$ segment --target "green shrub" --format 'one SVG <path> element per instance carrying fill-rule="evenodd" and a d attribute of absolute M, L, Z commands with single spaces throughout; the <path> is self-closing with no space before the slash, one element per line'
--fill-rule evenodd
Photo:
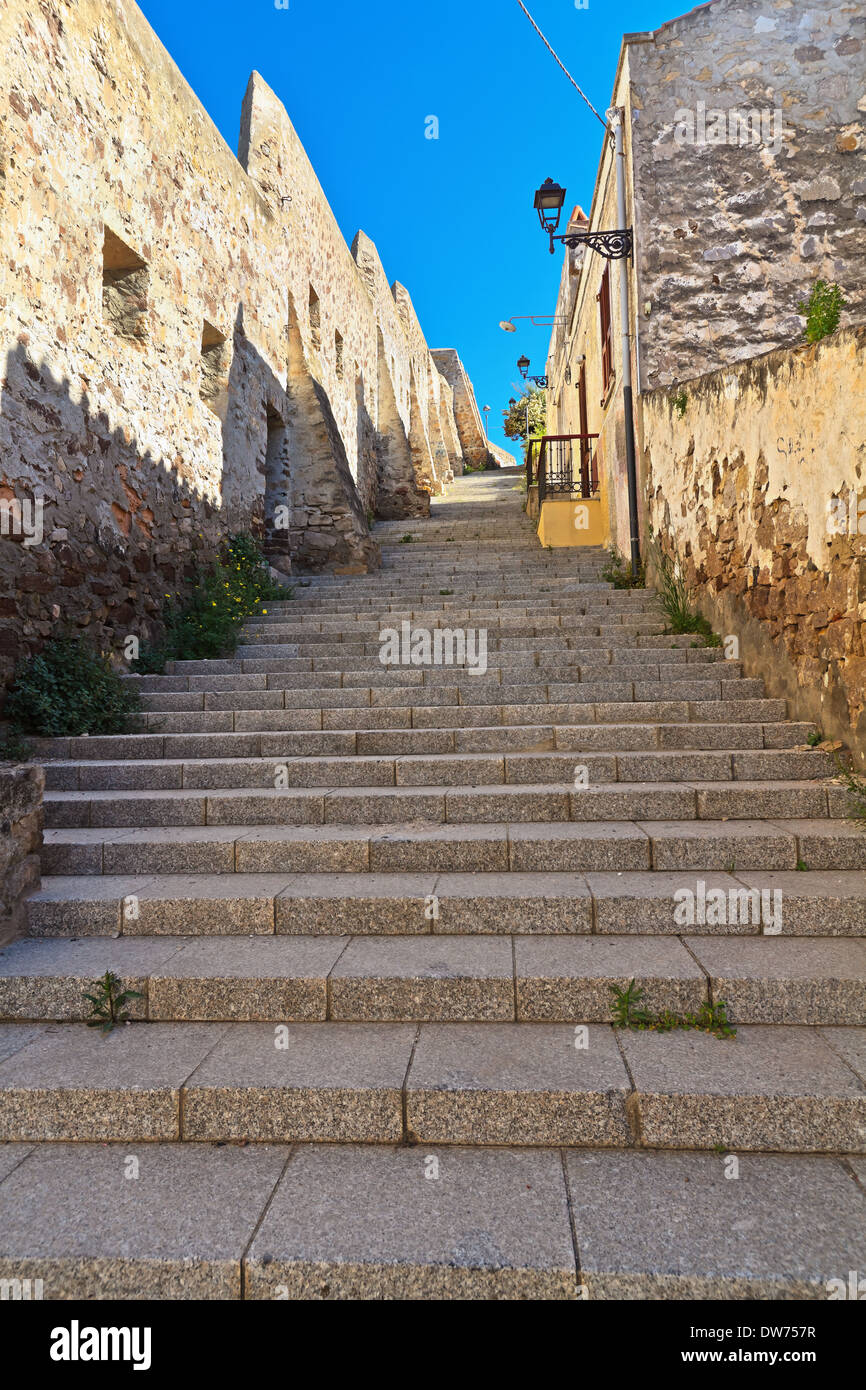
<path fill-rule="evenodd" d="M 807 320 L 805 331 L 806 340 L 810 343 L 817 342 L 835 331 L 839 324 L 842 310 L 846 303 L 843 292 L 836 282 L 830 286 L 823 279 L 817 279 L 812 287 L 808 300 L 801 302 L 798 306 L 798 313 L 805 316 Z"/>
<path fill-rule="evenodd" d="M 672 404 L 678 415 L 682 419 L 686 412 L 688 404 L 688 396 L 684 389 L 680 389 L 679 392 L 672 397 Z"/>
<path fill-rule="evenodd" d="M 656 586 L 667 621 L 668 630 L 675 634 L 696 633 L 710 646 L 721 646 L 721 640 L 713 631 L 710 622 L 693 607 L 693 593 L 682 572 L 667 553 L 654 545 L 654 555 L 657 578 Z"/>
<path fill-rule="evenodd" d="M 0 731 L 0 762 L 10 762 L 17 763 L 29 761 L 31 753 L 31 747 L 28 741 L 23 737 L 18 729 L 10 727 Z"/>
<path fill-rule="evenodd" d="M 293 596 L 294 590 L 272 581 L 263 552 L 251 536 L 242 534 L 229 538 L 224 553 L 209 569 L 200 571 L 190 595 L 184 599 L 167 594 L 163 610 L 163 636 L 156 643 L 143 645 L 132 669 L 137 674 L 161 673 L 169 661 L 214 659 L 232 654 L 244 622 L 251 616 L 268 611 L 261 606 L 269 600 L 286 600 Z"/>
<path fill-rule="evenodd" d="M 636 577 L 633 573 L 631 562 L 624 559 L 615 549 L 610 549 L 609 554 L 609 559 L 601 573 L 601 578 L 605 581 L 612 584 L 615 589 L 620 590 L 645 588 L 645 563 L 642 562 Z"/>
<path fill-rule="evenodd" d="M 50 639 L 38 654 L 29 658 L 17 669 L 4 711 L 15 732 L 43 737 L 79 736 L 83 734 L 117 734 L 127 731 L 130 716 L 140 707 L 138 695 L 111 666 L 107 654 L 98 652 L 87 638 L 66 636 Z"/>

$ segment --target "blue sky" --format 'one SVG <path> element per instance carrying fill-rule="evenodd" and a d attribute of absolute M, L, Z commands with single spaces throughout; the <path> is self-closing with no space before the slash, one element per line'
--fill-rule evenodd
<path fill-rule="evenodd" d="M 376 241 L 389 279 L 402 281 L 411 293 L 430 347 L 457 347 L 474 382 L 479 405 L 490 404 L 491 438 L 502 444 L 501 414 L 518 378 L 516 359 L 525 351 L 535 372 L 543 372 L 548 332 L 525 324 L 516 336 L 501 332 L 498 321 L 511 315 L 553 311 L 562 258 L 550 256 L 532 207 L 533 190 L 549 175 L 567 187 L 569 203 L 590 204 L 603 131 L 530 27 L 515 0 L 289 0 L 289 9 L 277 9 L 273 0 L 140 0 L 141 8 L 228 142 L 236 151 L 242 98 L 250 71 L 256 68 L 286 104 L 348 243 L 360 226 Z M 623 32 L 652 29 L 690 8 L 688 0 L 589 0 L 588 9 L 577 9 L 573 0 L 527 0 L 530 11 L 600 112 L 608 106 Z M 425 139 L 425 119 L 439 117 L 439 140 Z"/>

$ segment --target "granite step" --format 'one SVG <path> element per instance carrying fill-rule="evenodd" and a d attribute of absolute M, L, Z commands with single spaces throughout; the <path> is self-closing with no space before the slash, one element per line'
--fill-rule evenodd
<path fill-rule="evenodd" d="M 155 733 L 32 740 L 35 754 L 44 764 L 97 762 L 212 759 L 216 758 L 398 756 L 463 753 L 588 752 L 722 751 L 730 753 L 762 749 L 802 751 L 815 729 L 813 724 L 786 722 L 769 723 L 609 723 L 549 724 L 539 723 L 481 725 L 462 728 L 384 728 L 376 730 L 307 730 L 266 733 L 181 734 L 164 736 Z"/>
<path fill-rule="evenodd" d="M 558 844 L 521 843 L 517 826 L 510 846 L 503 826 L 466 829 L 450 841 L 440 832 L 388 827 L 379 835 L 365 827 L 333 830 L 265 829 L 254 834 L 239 828 L 164 831 L 54 832 L 44 850 L 51 873 L 28 902 L 29 936 L 66 938 L 131 936 L 378 935 L 672 936 L 858 937 L 866 935 L 866 869 L 651 870 L 638 827 L 625 827 L 606 845 L 593 835 L 581 846 L 582 867 L 528 868 Z M 630 856 L 639 867 L 592 867 L 592 848 L 615 862 L 617 844 L 624 864 Z"/>
<path fill-rule="evenodd" d="M 866 1017 L 866 940 L 763 936 L 730 939 L 701 936 L 527 935 L 427 934 L 404 936 L 278 934 L 269 939 L 212 937 L 199 940 L 164 935 L 18 941 L 0 951 L 0 1022 L 84 1021 L 91 1011 L 85 997 L 109 969 L 139 997 L 130 1004 L 131 1019 L 164 1022 L 535 1022 L 608 1023 L 616 1021 L 613 989 L 625 991 L 633 980 L 642 991 L 641 1006 L 655 1013 L 691 1014 L 723 999 L 732 1024 L 858 1026 Z"/>
<path fill-rule="evenodd" d="M 805 883 L 811 873 L 866 870 L 866 837 L 856 824 L 829 819 L 782 821 L 648 821 L 479 824 L 418 823 L 390 825 L 252 826 L 228 822 L 220 826 L 72 827 L 46 831 L 45 864 L 50 873 L 221 872 L 263 873 L 282 872 L 470 873 L 681 872 L 701 875 L 711 872 L 798 872 Z"/>
<path fill-rule="evenodd" d="M 328 1144 L 226 1146 L 150 1143 L 137 1183 L 117 1181 L 128 1160 L 127 1145 L 16 1143 L 0 1149 L 0 1278 L 42 1277 L 45 1300 L 100 1300 L 109 1287 L 113 1297 L 152 1300 L 635 1300 L 824 1300 L 850 1270 L 866 1268 L 866 1165 L 857 1155 L 738 1155 L 738 1181 L 729 1182 L 730 1159 L 716 1154 L 603 1149 L 503 1148 Z"/>
<path fill-rule="evenodd" d="M 574 785 L 578 781 L 599 795 L 611 783 L 737 783 L 730 791 L 735 798 L 741 790 L 739 783 L 778 782 L 794 785 L 830 778 L 836 770 L 830 757 L 822 752 L 762 749 L 746 751 L 687 751 L 583 752 L 578 759 L 573 751 L 432 753 L 397 756 L 356 754 L 313 757 L 214 758 L 142 760 L 59 760 L 46 765 L 46 787 L 51 791 L 225 789 L 230 788 L 273 789 L 275 785 L 302 788 L 465 786 L 481 788 L 497 784 Z M 827 805 L 827 789 L 823 783 L 814 799 Z"/>
<path fill-rule="evenodd" d="M 45 824 L 48 828 L 235 825 L 380 825 L 414 821 L 432 824 L 471 825 L 505 822 L 602 824 L 606 822 L 645 820 L 738 824 L 773 817 L 817 820 L 846 815 L 847 793 L 834 783 L 781 781 L 667 782 L 555 783 L 415 783 L 375 785 L 368 774 L 358 786 L 338 784 L 207 787 L 197 763 L 196 787 L 124 790 L 49 791 L 44 797 Z M 597 756 L 603 774 L 605 755 L 582 755 L 585 760 Z M 279 771 L 268 780 L 283 783 L 287 778 Z M 387 776 L 388 760 L 374 760 Z M 866 835 L 859 835 L 866 852 Z"/>
<path fill-rule="evenodd" d="M 389 704 L 345 703 L 340 707 L 326 703 L 318 708 L 295 705 L 290 710 L 209 711 L 145 713 L 138 718 L 138 732 L 161 734 L 197 734 L 298 732 L 322 730 L 454 729 L 535 724 L 591 725 L 613 723 L 779 723 L 786 718 L 786 701 L 772 698 L 692 698 L 693 685 L 681 683 L 672 698 L 644 692 L 644 699 L 589 699 L 589 685 L 579 692 L 583 698 L 567 703 L 535 701 L 533 686 L 529 698 L 511 704 L 509 689 L 502 687 L 501 703 L 430 704 L 425 694 L 423 703 Z"/>
<path fill-rule="evenodd" d="M 133 1022 L 104 1038 L 79 1023 L 0 1026 L 0 1138 L 7 1142 L 82 1141 L 314 1142 L 597 1147 L 795 1153 L 866 1153 L 866 1029 L 744 1024 L 730 1040 L 697 1031 L 638 1032 L 602 1024 L 512 1023 L 159 1023 Z"/>

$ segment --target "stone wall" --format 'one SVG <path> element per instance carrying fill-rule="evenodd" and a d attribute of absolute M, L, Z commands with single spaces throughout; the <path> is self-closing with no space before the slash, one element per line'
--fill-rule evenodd
<path fill-rule="evenodd" d="M 635 255 L 628 268 L 635 392 L 679 382 L 802 340 L 804 321 L 797 308 L 817 278 L 840 283 L 849 302 L 841 324 L 862 320 L 866 303 L 866 5 L 817 0 L 807 6 L 787 0 L 712 0 L 651 32 L 625 35 L 611 103 L 624 110 L 627 218 L 635 233 Z M 628 553 L 624 408 L 620 386 L 622 357 L 617 264 L 611 266 L 612 349 L 615 376 L 608 393 L 602 392 L 598 294 L 605 262 L 591 250 L 581 262 L 566 251 L 557 312 L 566 320 L 552 334 L 549 357 L 549 431 L 579 433 L 577 382 L 585 356 L 589 432 L 597 434 L 613 544 Z M 585 189 L 580 192 L 593 231 L 618 225 L 613 153 L 600 129 L 600 160 L 591 206 Z M 640 448 L 641 413 L 638 401 L 635 424 Z"/>
<path fill-rule="evenodd" d="M 0 765 L 0 946 L 6 944 L 21 931 L 23 924 L 22 904 L 25 897 L 39 887 L 43 818 L 42 804 L 45 778 L 41 767 Z"/>
<path fill-rule="evenodd" d="M 641 325 L 641 378 L 648 389 L 680 380 L 799 340 L 803 325 L 796 309 L 816 277 L 839 282 L 848 296 L 851 322 L 863 319 L 866 301 L 866 5 L 828 0 L 715 0 L 645 36 L 628 36 L 634 191 L 637 213 L 639 302 L 651 306 Z"/>
<path fill-rule="evenodd" d="M 369 533 L 369 516 L 422 516 L 456 460 L 450 401 L 405 292 L 378 293 L 385 278 L 372 242 L 360 236 L 350 252 L 283 106 L 255 73 L 243 103 L 239 160 L 234 156 L 135 5 L 126 0 L 5 0 L 0 61 L 0 227 L 0 509 L 0 682 L 8 678 L 16 659 L 61 627 L 91 632 L 104 648 L 118 651 L 126 635 L 152 636 L 166 595 L 179 591 L 231 530 L 248 529 L 262 537 L 277 567 L 317 570 L 376 566 L 380 555 Z"/>
<path fill-rule="evenodd" d="M 486 461 L 488 450 L 484 427 L 472 384 L 456 349 L 438 349 L 433 351 L 433 361 L 452 389 L 457 430 L 465 462 L 474 468 L 483 467 Z"/>
<path fill-rule="evenodd" d="M 644 397 L 644 473 L 651 527 L 665 550 L 677 556 L 697 591 L 700 607 L 719 633 L 737 635 L 748 668 L 766 678 L 770 694 L 789 698 L 795 718 L 815 720 L 825 735 L 840 738 L 866 757 L 866 325 L 839 331 L 816 346 L 777 351 L 686 383 L 684 415 L 674 403 L 675 392 L 658 390 Z"/>

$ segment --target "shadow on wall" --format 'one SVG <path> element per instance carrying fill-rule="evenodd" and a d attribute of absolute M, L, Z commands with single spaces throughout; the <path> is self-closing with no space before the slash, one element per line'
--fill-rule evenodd
<path fill-rule="evenodd" d="M 21 343 L 7 353 L 0 380 L 0 683 L 7 683 L 19 659 L 35 651 L 56 629 L 78 630 L 120 657 L 130 635 L 147 642 L 157 634 L 165 597 L 183 590 L 231 532 L 249 531 L 262 541 L 275 567 L 290 571 L 290 552 L 308 569 L 378 564 L 379 548 L 372 542 L 325 392 L 305 371 L 291 378 L 288 393 L 245 334 L 243 306 L 239 307 L 231 343 L 202 344 L 218 351 L 203 365 L 202 400 L 215 417 L 210 459 L 200 441 L 169 456 L 144 445 L 126 421 L 115 424 L 84 388 L 35 361 Z M 369 416 L 364 429 L 375 438 Z"/>
<path fill-rule="evenodd" d="M 184 458 L 179 454 L 171 459 L 156 456 L 126 425 L 112 425 L 104 410 L 95 408 L 87 392 L 74 394 L 69 378 L 56 378 L 20 345 L 8 352 L 0 380 L 0 684 L 8 680 L 18 659 L 34 651 L 59 627 L 80 631 L 120 656 L 127 636 L 149 639 L 155 633 L 165 597 L 190 581 L 197 563 L 205 561 L 229 530 L 260 529 L 260 500 L 254 496 L 244 506 L 222 507 L 184 475 Z"/>
<path fill-rule="evenodd" d="M 312 364 L 306 358 L 295 306 L 290 293 L 288 376 L 282 415 L 286 430 L 285 444 L 291 515 L 290 552 L 301 569 L 316 571 L 351 568 L 362 572 L 379 567 L 380 549 L 370 536 L 366 509 L 374 510 L 374 498 L 361 499 L 356 488 L 346 451 L 325 389 L 313 374 Z M 373 445 L 376 431 L 363 403 L 363 379 L 356 386 L 363 412 L 358 423 L 359 433 Z"/>

